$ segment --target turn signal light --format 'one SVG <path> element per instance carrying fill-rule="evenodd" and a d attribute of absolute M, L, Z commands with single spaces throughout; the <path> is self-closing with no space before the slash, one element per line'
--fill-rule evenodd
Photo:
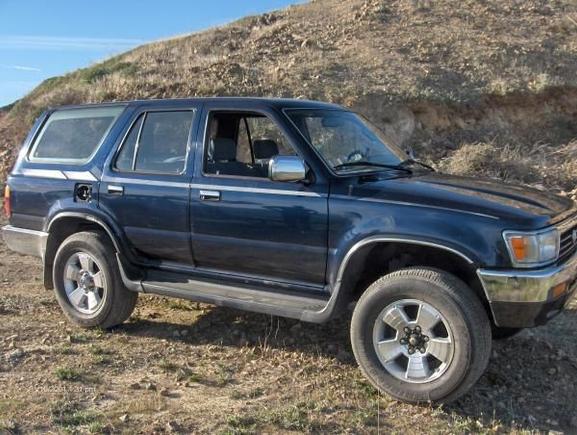
<path fill-rule="evenodd" d="M 554 299 L 556 299 L 565 293 L 566 289 L 567 291 L 568 283 L 566 282 L 558 284 L 551 289 L 552 297 Z"/>
<path fill-rule="evenodd" d="M 7 184 L 4 190 L 4 198 L 3 207 L 6 218 L 10 218 L 12 213 L 11 202 L 10 192 L 10 188 Z"/>
<path fill-rule="evenodd" d="M 518 261 L 522 261 L 526 259 L 527 255 L 527 248 L 524 237 L 512 237 L 510 240 L 515 259 Z"/>

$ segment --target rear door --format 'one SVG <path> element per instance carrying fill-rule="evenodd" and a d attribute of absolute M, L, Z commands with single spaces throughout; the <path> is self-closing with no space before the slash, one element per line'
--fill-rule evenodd
<path fill-rule="evenodd" d="M 197 126 L 198 106 L 177 106 L 173 107 L 167 106 L 160 108 L 145 105 L 135 112 L 128 126 L 105 165 L 99 193 L 99 206 L 111 215 L 123 230 L 133 252 L 144 258 L 162 263 L 193 264 L 190 239 L 189 204 L 189 183 L 192 173 L 192 140 Z"/>

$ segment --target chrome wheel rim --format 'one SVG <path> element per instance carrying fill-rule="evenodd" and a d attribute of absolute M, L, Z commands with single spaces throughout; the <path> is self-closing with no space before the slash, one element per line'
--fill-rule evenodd
<path fill-rule="evenodd" d="M 72 307 L 81 313 L 91 315 L 99 311 L 102 307 L 107 294 L 107 285 L 105 276 L 100 265 L 92 255 L 84 252 L 79 252 L 72 255 L 65 264 L 64 271 L 64 285 L 67 297 Z"/>
<path fill-rule="evenodd" d="M 375 322 L 373 333 L 373 342 L 376 353 L 385 370 L 397 379 L 412 383 L 424 383 L 433 381 L 445 373 L 452 361 L 454 354 L 454 336 L 449 324 L 439 311 L 428 303 L 414 299 L 403 299 L 390 304 L 381 311 Z"/>

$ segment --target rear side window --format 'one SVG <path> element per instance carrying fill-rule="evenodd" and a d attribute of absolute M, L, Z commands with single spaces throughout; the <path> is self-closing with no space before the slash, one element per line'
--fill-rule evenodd
<path fill-rule="evenodd" d="M 116 119 L 124 109 L 124 107 L 100 107 L 96 108 L 87 108 L 64 110 L 58 111 L 51 114 L 40 133 L 36 139 L 29 156 L 31 161 L 54 161 L 78 164 L 88 161 L 98 149 Z"/>
<path fill-rule="evenodd" d="M 121 148 L 114 165 L 115 169 L 122 171 L 163 173 L 168 174 L 178 174 L 184 172 L 187 156 L 188 140 L 191 128 L 193 116 L 193 111 L 167 111 L 165 112 L 149 112 L 144 114 L 134 123 Z"/>

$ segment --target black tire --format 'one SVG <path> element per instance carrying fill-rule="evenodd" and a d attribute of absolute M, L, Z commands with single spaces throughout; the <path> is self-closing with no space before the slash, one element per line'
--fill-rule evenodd
<path fill-rule="evenodd" d="M 456 399 L 468 391 L 476 382 L 486 369 L 491 351 L 491 329 L 488 317 L 478 297 L 464 282 L 452 275 L 440 270 L 429 268 L 407 268 L 382 277 L 371 285 L 363 294 L 355 307 L 351 324 L 351 339 L 353 351 L 361 370 L 373 386 L 399 400 L 410 403 L 433 402 L 448 402 Z M 413 383 L 400 379 L 387 370 L 379 358 L 373 342 L 373 334 L 377 319 L 389 305 L 402 300 L 418 300 L 430 305 L 440 313 L 452 331 L 453 343 L 452 358 L 437 378 L 421 383 Z"/>
<path fill-rule="evenodd" d="M 512 337 L 516 335 L 521 332 L 524 328 L 519 328 L 499 327 L 493 326 L 492 329 L 492 336 L 493 340 L 504 340 Z"/>
<path fill-rule="evenodd" d="M 73 323 L 84 328 L 98 327 L 103 328 L 111 328 L 120 324 L 129 318 L 134 309 L 138 297 L 138 293 L 127 290 L 123 285 L 117 263 L 114 247 L 106 235 L 99 232 L 81 232 L 72 235 L 63 241 L 56 253 L 53 268 L 53 276 L 56 298 L 66 317 Z M 100 307 L 96 312 L 88 314 L 79 311 L 71 302 L 66 292 L 64 274 L 68 260 L 79 253 L 85 253 L 93 257 L 104 276 L 106 288 Z"/>

